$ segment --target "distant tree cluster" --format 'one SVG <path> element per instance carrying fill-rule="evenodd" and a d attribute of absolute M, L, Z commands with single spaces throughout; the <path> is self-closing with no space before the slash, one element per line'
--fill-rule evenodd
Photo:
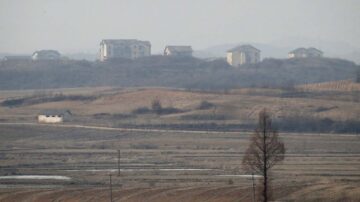
<path fill-rule="evenodd" d="M 61 88 L 91 86 L 120 86 L 124 87 L 141 86 L 159 86 L 206 90 L 225 90 L 236 87 L 272 87 L 290 89 L 295 85 L 307 83 L 331 81 L 354 78 L 354 75 L 358 68 L 354 63 L 345 60 L 324 58 L 315 58 L 288 60 L 284 59 L 265 59 L 261 62 L 257 64 L 244 65 L 238 68 L 233 68 L 228 65 L 225 60 L 220 59 L 211 61 L 207 61 L 190 57 L 175 57 L 151 56 L 134 60 L 124 59 L 115 59 L 104 62 L 77 61 L 71 60 L 47 61 L 30 61 L 26 62 L 18 61 L 5 61 L 1 63 L 0 74 L 0 89 L 38 89 Z"/>

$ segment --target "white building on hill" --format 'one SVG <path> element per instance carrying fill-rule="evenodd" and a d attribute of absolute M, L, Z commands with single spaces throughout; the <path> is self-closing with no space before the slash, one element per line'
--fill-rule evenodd
<path fill-rule="evenodd" d="M 137 59 L 135 58 L 150 56 L 151 54 L 151 45 L 149 41 L 142 41 L 134 39 L 105 39 L 107 40 L 102 40 L 100 44 L 100 60 L 103 61 L 114 58 L 118 58 Z"/>
<path fill-rule="evenodd" d="M 260 53 L 261 51 L 250 45 L 241 45 L 227 51 L 227 62 L 232 66 L 237 67 L 244 64 L 252 64 L 260 62 Z"/>
<path fill-rule="evenodd" d="M 61 55 L 58 51 L 54 50 L 41 50 L 39 51 L 35 51 L 32 56 L 32 60 L 57 60 L 61 59 Z"/>
<path fill-rule="evenodd" d="M 306 49 L 307 48 L 302 48 L 298 48 L 288 53 L 288 58 L 306 58 L 317 57 L 321 57 L 323 56 L 323 52 L 322 51 L 312 47 Z"/>

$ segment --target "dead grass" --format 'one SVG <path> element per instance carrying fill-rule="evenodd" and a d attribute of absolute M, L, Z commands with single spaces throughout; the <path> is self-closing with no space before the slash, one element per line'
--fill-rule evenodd
<path fill-rule="evenodd" d="M 319 83 L 311 84 L 301 85 L 296 88 L 300 90 L 313 91 L 338 91 L 342 92 L 347 91 L 349 92 L 354 91 L 360 91 L 360 83 L 356 83 L 351 80 L 340 80 L 342 81 L 338 81 Z"/>
<path fill-rule="evenodd" d="M 240 164 L 244 150 L 247 146 L 249 137 L 248 133 L 213 133 L 209 134 L 177 133 L 148 133 L 107 131 L 70 128 L 66 129 L 47 126 L 1 126 L 0 140 L 2 175 L 6 174 L 6 168 L 16 168 L 16 174 L 34 174 L 61 175 L 71 177 L 73 181 L 65 183 L 49 181 L 45 182 L 37 181 L 2 181 L 3 185 L 9 185 L 21 188 L 0 195 L 5 201 L 14 199 L 20 201 L 31 198 L 35 201 L 54 199 L 63 199 L 64 201 L 79 200 L 84 192 L 89 194 L 81 200 L 99 201 L 106 200 L 109 195 L 107 190 L 109 169 L 113 169 L 115 193 L 123 201 L 142 201 L 149 198 L 153 201 L 226 201 L 248 201 L 250 196 L 246 188 L 251 185 L 251 180 L 233 175 L 245 174 L 242 170 Z M 287 155 L 283 164 L 275 167 L 273 171 L 273 175 L 277 198 L 286 200 L 301 198 L 311 201 L 322 200 L 345 197 L 356 199 L 357 187 L 360 181 L 360 154 L 358 137 L 350 135 L 312 134 L 281 134 L 287 149 Z M 121 150 L 121 165 L 123 170 L 121 176 L 117 178 L 117 149 Z M 20 187 L 30 185 L 36 189 L 32 191 Z M 65 190 L 50 188 L 54 185 L 64 188 Z M 232 187 L 228 185 L 230 179 L 233 183 Z M 339 193 L 333 196 L 328 193 Z M 170 170 L 184 168 L 185 170 Z M 200 170 L 186 170 L 191 168 Z M 41 189 L 45 185 L 46 190 Z M 122 185 L 121 189 L 116 187 Z M 100 171 L 90 171 L 96 169 Z"/>
<path fill-rule="evenodd" d="M 251 196 L 248 187 L 252 183 L 248 179 L 240 177 L 226 177 L 222 175 L 235 175 L 244 174 L 240 164 L 244 150 L 248 143 L 249 134 L 244 132 L 240 133 L 205 133 L 127 132 L 72 128 L 59 128 L 48 126 L 0 126 L 0 172 L 4 175 L 13 173 L 20 174 L 34 174 L 65 175 L 74 179 L 69 185 L 56 182 L 22 181 L 10 181 L 1 184 L 15 186 L 15 188 L 0 189 L 0 201 L 47 201 L 51 200 L 76 201 L 107 201 L 109 194 L 107 190 L 109 169 L 116 169 L 117 161 L 117 149 L 121 149 L 121 166 L 128 171 L 122 172 L 121 177 L 114 177 L 114 196 L 119 201 L 203 201 L 249 201 Z M 157 88 L 147 89 L 107 89 L 103 92 L 97 91 L 89 92 L 101 95 L 99 99 L 87 103 L 80 101 L 52 102 L 17 108 L 8 108 L 0 107 L 0 119 L 10 122 L 31 122 L 38 111 L 45 108 L 66 108 L 72 111 L 80 124 L 111 124 L 126 123 L 194 123 L 198 120 L 183 120 L 181 116 L 212 115 L 226 115 L 226 120 L 207 120 L 216 123 L 238 123 L 255 121 L 259 110 L 266 107 L 277 117 L 300 115 L 328 118 L 335 120 L 359 119 L 360 106 L 358 102 L 346 101 L 335 97 L 331 99 L 319 97 L 295 98 L 281 98 L 278 90 L 257 89 L 256 91 L 236 90 L 224 94 L 203 92 L 189 92 L 180 90 Z M 360 165 L 359 137 L 354 135 L 328 134 L 285 134 L 280 132 L 287 149 L 287 156 L 283 164 L 275 167 L 273 173 L 277 199 L 287 201 L 355 201 L 359 199 Z M 154 98 L 160 99 L 164 107 L 170 106 L 183 109 L 185 113 L 159 116 L 153 114 L 128 118 L 121 120 L 94 120 L 92 115 L 98 113 L 125 114 L 138 107 L 149 106 Z M 216 107 L 204 110 L 195 109 L 204 100 L 214 103 Z M 179 168 L 208 169 L 195 171 L 183 170 L 164 171 L 158 169 L 176 169 Z M 1 97 L 24 95 L 23 92 L 8 92 Z M 96 169 L 106 169 L 98 172 L 87 171 Z M 233 182 L 233 186 L 228 186 L 229 180 Z M 22 188 L 25 186 L 33 187 L 37 189 Z M 55 184 L 57 188 L 50 187 Z M 78 89 L 76 93 L 82 92 Z"/>

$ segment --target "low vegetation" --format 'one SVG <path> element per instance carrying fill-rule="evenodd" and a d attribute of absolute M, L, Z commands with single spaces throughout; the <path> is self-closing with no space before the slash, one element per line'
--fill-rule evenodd
<path fill-rule="evenodd" d="M 135 116 L 132 114 L 124 114 L 118 113 L 114 114 L 106 113 L 97 113 L 92 116 L 96 119 L 117 119 L 115 120 L 124 119 L 132 118 Z"/>
<path fill-rule="evenodd" d="M 147 114 L 152 113 L 152 110 L 147 107 L 140 107 L 138 108 L 137 108 L 133 110 L 132 111 L 133 114 Z"/>
<path fill-rule="evenodd" d="M 319 118 L 308 116 L 294 116 L 292 117 L 288 117 L 281 119 L 275 121 L 277 128 L 283 131 L 296 132 L 311 132 L 332 133 L 347 133 L 360 134 L 360 121 L 358 120 L 335 121 L 329 118 Z"/>
<path fill-rule="evenodd" d="M 197 108 L 197 109 L 202 110 L 204 110 L 212 108 L 216 106 L 216 105 L 210 102 L 206 101 L 202 101 L 198 107 Z"/>
<path fill-rule="evenodd" d="M 186 120 L 225 120 L 228 118 L 224 115 L 220 114 L 191 114 L 189 115 L 185 115 L 181 116 L 181 119 Z"/>
<path fill-rule="evenodd" d="M 54 95 L 50 94 L 46 94 L 44 95 L 36 95 L 25 97 L 15 98 L 11 98 L 7 99 L 2 102 L 1 101 L 1 106 L 10 107 L 15 107 L 32 105 L 50 102 L 71 101 L 91 101 L 96 99 L 98 97 L 94 96 L 76 95 L 70 95 L 56 94 Z"/>
<path fill-rule="evenodd" d="M 182 110 L 177 108 L 171 107 L 163 107 L 160 101 L 161 100 L 156 99 L 154 100 L 153 100 L 151 104 L 151 108 L 145 107 L 141 107 L 137 108 L 132 111 L 133 114 L 153 114 L 162 115 L 178 113 L 185 112 Z"/>

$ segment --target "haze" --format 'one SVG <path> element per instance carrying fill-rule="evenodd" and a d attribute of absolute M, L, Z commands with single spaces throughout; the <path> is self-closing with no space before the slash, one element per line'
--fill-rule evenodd
<path fill-rule="evenodd" d="M 252 1 L 234 0 L 183 0 L 179 1 L 159 0 L 100 0 L 64 0 L 60 1 L 52 0 L 34 0 L 30 1 L 12 0 L 0 0 L 0 52 L 13 53 L 31 53 L 36 50 L 43 49 L 55 49 L 64 53 L 83 52 L 97 52 L 99 48 L 99 42 L 105 38 L 134 38 L 151 41 L 153 48 L 153 53 L 160 52 L 166 44 L 192 45 L 195 50 L 203 49 L 215 45 L 245 42 L 250 43 L 254 42 L 282 46 L 293 46 L 312 45 L 319 48 L 326 47 L 327 42 L 344 46 L 352 47 L 354 51 L 360 47 L 360 2 L 356 0 L 317 0 L 313 1 L 295 0 Z"/>

